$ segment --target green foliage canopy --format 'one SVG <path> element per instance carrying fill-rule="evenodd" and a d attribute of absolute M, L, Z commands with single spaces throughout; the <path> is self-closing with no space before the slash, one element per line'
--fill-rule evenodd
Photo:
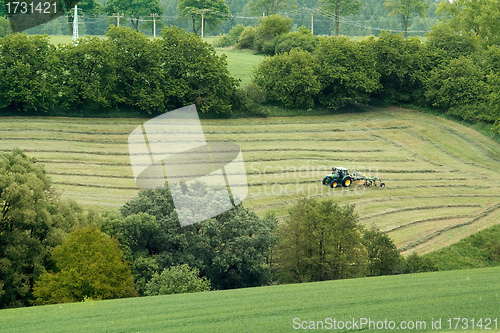
<path fill-rule="evenodd" d="M 108 0 L 105 5 L 104 10 L 108 15 L 119 14 L 124 14 L 129 17 L 135 31 L 138 31 L 139 19 L 145 16 L 149 17 L 151 13 L 152 14 L 163 15 L 163 8 L 164 7 L 160 6 L 159 0 L 130 0 L 126 1 L 118 0 Z"/>
<path fill-rule="evenodd" d="M 361 228 L 357 222 L 357 216 L 354 212 L 354 205 L 339 206 L 331 200 L 319 201 L 312 199 L 301 199 L 291 208 L 288 218 L 279 230 L 280 238 L 274 258 L 276 267 L 285 281 L 299 282 L 320 281 L 364 276 L 367 262 L 367 253 L 362 243 Z"/>
<path fill-rule="evenodd" d="M 93 225 L 89 227 L 77 229 L 70 233 L 61 245 L 56 247 L 52 255 L 57 268 L 54 272 L 44 272 L 35 284 L 33 293 L 36 298 L 34 303 L 35 305 L 84 301 L 86 299 L 110 299 L 137 296 L 133 284 L 133 277 L 127 264 L 122 261 L 122 254 L 117 241 L 110 238 Z"/>
<path fill-rule="evenodd" d="M 279 54 L 273 57 L 264 59 L 259 65 L 255 72 L 253 79 L 256 85 L 262 87 L 265 92 L 268 100 L 282 103 L 286 107 L 292 108 L 307 107 L 312 107 L 314 104 L 314 99 L 319 92 L 321 87 L 316 68 L 317 65 L 312 56 L 309 52 L 298 49 L 293 49 L 288 53 Z"/>
<path fill-rule="evenodd" d="M 192 268 L 186 264 L 174 266 L 169 268 L 165 268 L 161 274 L 156 273 L 148 283 L 146 294 L 148 296 L 172 294 L 190 293 L 197 292 L 210 291 L 211 288 L 209 280 L 204 277 L 199 277 L 199 270 L 196 268 Z"/>

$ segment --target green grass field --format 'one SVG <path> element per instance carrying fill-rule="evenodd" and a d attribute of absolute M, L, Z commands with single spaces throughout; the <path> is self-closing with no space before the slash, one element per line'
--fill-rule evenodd
<path fill-rule="evenodd" d="M 467 127 L 424 113 L 394 107 L 390 108 L 373 108 L 364 112 L 316 117 L 262 118 L 201 121 L 208 141 L 233 141 L 242 147 L 250 193 L 243 204 L 262 215 L 271 210 L 279 217 L 285 216 L 291 204 L 302 197 L 332 198 L 341 203 L 355 203 L 363 225 L 376 227 L 388 232 L 399 248 L 406 253 L 414 252 L 425 253 L 450 244 L 476 231 L 500 222 L 500 145 Z M 5 151 L 17 147 L 44 164 L 56 187 L 67 198 L 73 199 L 87 207 L 99 210 L 118 208 L 139 193 L 131 171 L 127 142 L 128 134 L 146 119 L 109 119 L 6 117 L 0 121 L 0 150 Z M 354 184 L 349 188 L 332 189 L 321 185 L 321 179 L 330 172 L 332 166 L 343 166 L 382 178 L 386 185 L 384 189 Z"/>
<path fill-rule="evenodd" d="M 352 331 L 376 332 L 500 332 L 500 279 L 500 267 L 493 268 L 356 279 L 276 286 L 198 293 L 67 304 L 5 310 L 0 311 L 1 332 L 249 332 L 291 332 L 301 324 L 310 327 L 312 320 L 315 327 L 319 327 L 318 321 L 323 321 L 323 325 L 337 321 L 361 324 L 361 317 L 373 321 L 372 327 L 368 330 L 368 324 Z M 394 323 L 396 329 L 373 329 L 377 322 L 386 320 L 388 327 Z M 441 319 L 441 330 L 432 329 L 432 323 Z M 400 325 L 415 326 L 413 330 L 397 329 Z M 452 318 L 464 318 L 456 329 L 457 322 Z M 483 329 L 476 326 L 480 318 Z M 352 330 L 342 329 L 333 331 L 347 332 Z M 472 318 L 476 327 L 472 331 Z M 470 329 L 463 329 L 466 322 Z"/>

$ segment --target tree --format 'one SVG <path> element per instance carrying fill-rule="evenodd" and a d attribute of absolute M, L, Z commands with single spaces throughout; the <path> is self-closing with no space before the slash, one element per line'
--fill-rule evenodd
<path fill-rule="evenodd" d="M 325 4 L 322 7 L 323 10 L 333 13 L 335 17 L 335 35 L 337 38 L 339 34 L 339 30 L 340 18 L 341 16 L 354 15 L 358 13 L 362 5 L 362 2 L 358 0 L 321 0 L 319 1 Z"/>
<path fill-rule="evenodd" d="M 226 117 L 232 112 L 231 103 L 239 81 L 230 76 L 225 55 L 218 56 L 214 48 L 193 33 L 189 34 L 182 30 L 175 27 L 168 27 L 162 31 L 162 37 L 154 40 L 154 46 L 161 65 L 158 72 L 163 76 L 162 86 L 165 102 L 164 109 L 175 109 L 195 102 L 199 112 L 212 115 L 214 117 Z"/>
<path fill-rule="evenodd" d="M 174 266 L 169 268 L 165 268 L 161 274 L 156 273 L 147 284 L 146 296 L 162 295 L 173 294 L 190 293 L 207 291 L 211 290 L 210 281 L 204 277 L 199 277 L 199 270 L 196 268 L 192 268 L 186 264 Z"/>
<path fill-rule="evenodd" d="M 97 219 L 93 213 L 86 213 L 74 203 L 60 201 L 56 192 L 52 189 L 50 180 L 41 166 L 17 149 L 9 153 L 0 153 L 0 284 L 4 286 L 0 290 L 0 308 L 25 306 L 30 304 L 34 282 L 43 271 L 51 267 L 50 253 L 55 246 L 61 243 L 63 237 L 76 226 L 85 225 Z"/>
<path fill-rule="evenodd" d="M 254 0 L 249 2 L 250 14 L 255 15 L 259 15 L 263 14 L 266 16 L 274 15 L 275 14 L 296 8 L 295 4 L 296 0 Z"/>
<path fill-rule="evenodd" d="M 441 16 L 444 23 L 450 26 L 453 30 L 463 34 L 467 34 L 471 33 L 477 36 L 488 45 L 494 45 L 500 43 L 500 4 L 499 0 L 456 0 L 452 2 L 443 1 L 439 4 L 437 12 Z"/>
<path fill-rule="evenodd" d="M 113 55 L 114 72 L 102 78 L 107 78 L 109 83 L 113 83 L 113 94 L 118 106 L 123 106 L 147 112 L 148 114 L 157 113 L 161 113 L 165 111 L 165 98 L 163 89 L 167 83 L 160 66 L 161 66 L 161 55 L 158 48 L 158 45 L 150 41 L 144 34 L 136 32 L 129 28 L 112 26 L 107 32 L 109 47 Z M 98 68 L 102 72 L 104 68 Z"/>
<path fill-rule="evenodd" d="M 320 69 L 317 73 L 321 86 L 321 92 L 317 97 L 320 103 L 331 108 L 337 108 L 367 101 L 371 93 L 377 92 L 381 88 L 380 79 L 380 75 L 376 69 L 376 59 L 374 54 L 366 44 L 361 42 L 353 42 L 345 37 L 343 38 L 323 38 L 315 52 L 317 63 L 317 68 Z"/>
<path fill-rule="evenodd" d="M 382 32 L 377 40 L 373 38 L 366 40 L 367 45 L 372 47 L 371 51 L 375 54 L 376 60 L 377 70 L 380 75 L 380 81 L 383 87 L 380 93 L 383 99 L 395 101 L 414 102 L 420 102 L 424 99 L 425 83 L 432 69 L 442 60 L 442 56 L 428 48 L 416 37 L 413 37 L 405 39 L 401 34 L 392 34 L 389 32 Z"/>
<path fill-rule="evenodd" d="M 253 78 L 254 83 L 263 89 L 266 93 L 266 97 L 269 101 L 278 102 L 289 108 L 310 107 L 314 106 L 314 101 L 321 88 L 316 69 L 316 64 L 313 57 L 309 52 L 298 49 L 293 49 L 288 53 L 279 54 L 273 57 L 266 58 L 258 65 Z"/>
<path fill-rule="evenodd" d="M 151 270 L 151 262 L 146 263 L 141 259 L 140 265 L 136 265 L 138 258 L 154 258 L 158 267 L 158 273 L 171 266 L 186 264 L 193 268 L 199 269 L 200 275 L 209 279 L 214 289 L 228 289 L 264 285 L 269 282 L 270 274 L 268 259 L 275 241 L 274 231 L 277 223 L 273 216 L 260 218 L 252 212 L 240 205 L 214 218 L 185 227 L 180 227 L 169 188 L 159 190 L 142 190 L 137 198 L 130 201 L 121 208 L 121 217 L 104 216 L 103 231 L 118 238 L 125 253 L 129 253 L 133 259 L 132 267 L 136 269 L 136 285 L 139 278 L 147 280 Z M 201 191 L 211 191 L 201 185 L 197 185 Z M 195 189 L 188 185 L 188 191 Z M 143 267 L 147 271 L 140 271 Z"/>
<path fill-rule="evenodd" d="M 207 23 L 211 29 L 215 30 L 222 20 L 230 19 L 231 13 L 224 0 L 179 0 L 178 3 L 179 17 L 188 18 L 192 20 L 193 32 L 196 33 L 200 33 L 202 18 L 203 17 L 204 30 Z"/>
<path fill-rule="evenodd" d="M 276 37 L 290 32 L 293 23 L 292 19 L 287 17 L 285 18 L 279 15 L 275 14 L 261 19 L 259 21 L 259 25 L 256 30 L 256 34 L 255 38 L 253 42 L 253 49 L 260 53 L 266 48 L 266 44 L 271 44 L 271 48 L 275 49 L 273 41 Z"/>
<path fill-rule="evenodd" d="M 384 233 L 376 229 L 373 229 L 364 231 L 363 242 L 368 254 L 368 276 L 374 276 L 389 275 L 398 273 L 401 265 L 402 258 L 398 250 L 391 239 Z"/>
<path fill-rule="evenodd" d="M 32 111 L 46 110 L 57 104 L 58 91 L 56 87 L 57 77 L 60 67 L 60 62 L 56 55 L 56 47 L 50 43 L 47 35 L 43 36 L 37 35 L 33 36 L 29 36 L 25 34 L 10 34 L 2 39 L 0 50 L 0 108 L 4 108 L 9 107 L 18 111 Z"/>
<path fill-rule="evenodd" d="M 404 38 L 406 38 L 408 29 L 409 19 L 416 14 L 422 17 L 425 17 L 425 11 L 429 6 L 426 0 L 385 0 L 384 7 L 389 11 L 389 15 L 399 15 L 402 19 L 404 34 Z"/>
<path fill-rule="evenodd" d="M 487 101 L 489 90 L 483 70 L 469 57 L 461 57 L 456 59 L 452 59 L 447 63 L 441 65 L 432 70 L 426 84 L 426 90 L 425 95 L 429 104 L 442 110 L 446 110 L 464 105 L 474 105 Z"/>
<path fill-rule="evenodd" d="M 52 255 L 57 268 L 52 272 L 48 271 L 44 272 L 35 284 L 33 294 L 36 298 L 34 302 L 36 305 L 84 301 L 86 298 L 95 299 L 110 299 L 137 296 L 133 286 L 133 277 L 127 264 L 122 261 L 122 255 L 117 241 L 110 238 L 93 225 L 89 227 L 77 229 L 70 234 L 61 245 L 56 247 Z"/>
<path fill-rule="evenodd" d="M 294 282 L 322 281 L 327 280 L 363 276 L 365 272 L 367 257 L 366 251 L 362 243 L 361 229 L 357 222 L 358 217 L 354 212 L 355 205 L 340 206 L 331 200 L 319 201 L 312 199 L 301 199 L 291 208 L 288 217 L 279 230 L 280 239 L 275 254 L 275 264 L 283 280 Z"/>
<path fill-rule="evenodd" d="M 108 15 L 119 14 L 124 14 L 129 17 L 132 24 L 134 30 L 138 32 L 139 21 L 140 17 L 148 17 L 152 14 L 163 15 L 163 9 L 160 5 L 158 0 L 132 0 L 128 1 L 116 0 L 108 0 L 104 9 L 104 10 Z"/>
<path fill-rule="evenodd" d="M 0 15 L 0 38 L 3 37 L 4 37 L 12 32 L 9 20 L 6 18 Z"/>
<path fill-rule="evenodd" d="M 78 45 L 68 44 L 59 46 L 58 52 L 62 69 L 60 78 L 64 83 L 60 82 L 59 90 L 61 99 L 60 105 L 69 108 L 75 108 L 85 106 L 89 106 L 99 108 L 111 107 L 116 105 L 116 88 L 117 82 L 116 69 L 117 65 L 115 61 L 116 51 L 112 46 L 111 41 L 96 37 L 87 36 L 80 39 Z"/>

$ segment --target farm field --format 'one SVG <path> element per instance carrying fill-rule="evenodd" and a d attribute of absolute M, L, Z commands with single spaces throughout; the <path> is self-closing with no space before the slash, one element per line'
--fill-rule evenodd
<path fill-rule="evenodd" d="M 266 118 L 220 120 L 201 120 L 208 141 L 231 141 L 240 145 L 245 162 L 250 193 L 243 204 L 261 215 L 273 210 L 279 218 L 284 216 L 292 203 L 302 197 L 333 198 L 340 203 L 355 203 L 362 223 L 388 232 L 399 248 L 405 253 L 417 252 L 425 253 L 450 244 L 474 232 L 500 222 L 500 145 L 467 127 L 431 115 L 395 107 L 391 108 L 372 108 L 360 113 L 316 117 Z M 99 119 L 65 118 L 5 117 L 0 119 L 0 150 L 4 152 L 18 147 L 42 163 L 63 197 L 75 200 L 85 206 L 97 210 L 116 209 L 139 193 L 131 171 L 127 141 L 129 133 L 146 119 Z M 354 184 L 349 188 L 332 189 L 321 185 L 321 179 L 330 172 L 332 166 L 343 166 L 380 177 L 386 184 L 385 189 Z"/>
<path fill-rule="evenodd" d="M 225 332 L 292 332 L 301 327 L 311 327 L 311 320 L 316 327 L 318 321 L 323 321 L 324 328 L 335 319 L 337 324 L 356 321 L 360 326 L 362 317 L 375 323 L 387 321 L 388 326 L 394 321 L 395 329 L 378 329 L 368 328 L 368 324 L 353 331 L 376 332 L 498 332 L 500 300 L 500 267 L 478 269 L 368 278 L 273 286 L 222 291 L 88 302 L 1 310 L 0 317 L 3 332 Z M 441 330 L 432 329 L 432 323 L 441 320 Z M 398 329 L 399 325 L 414 326 L 411 330 Z M 467 318 L 459 323 L 454 318 Z M 345 329 L 335 330 L 330 331 L 352 331 Z M 464 331 L 465 323 L 469 328 Z M 472 330 L 472 318 L 475 326 Z"/>

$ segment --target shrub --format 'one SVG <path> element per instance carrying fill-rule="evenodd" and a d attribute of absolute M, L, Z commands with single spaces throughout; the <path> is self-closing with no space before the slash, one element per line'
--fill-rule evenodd
<path fill-rule="evenodd" d="M 289 53 L 285 53 L 269 58 L 263 60 L 258 67 L 253 78 L 254 83 L 259 86 L 266 92 L 266 96 L 269 101 L 278 102 L 289 108 L 312 107 L 315 99 L 320 90 L 320 83 L 316 74 L 316 64 L 312 56 L 309 52 L 298 49 L 293 49 Z"/>
<path fill-rule="evenodd" d="M 224 34 L 213 44 L 217 47 L 227 47 L 235 45 L 238 41 L 240 37 L 240 36 L 245 29 L 244 25 L 242 24 L 238 24 L 231 29 L 228 34 Z"/>
<path fill-rule="evenodd" d="M 280 35 L 274 38 L 269 49 L 263 49 L 264 53 L 271 55 L 282 53 L 289 52 L 294 48 L 299 48 L 303 50 L 308 51 L 312 53 L 316 48 L 318 44 L 319 38 L 316 36 L 311 35 L 311 31 L 304 27 L 300 27 L 298 31 L 296 32 Z"/>
<path fill-rule="evenodd" d="M 461 57 L 459 58 L 450 60 L 446 65 L 441 65 L 432 70 L 426 84 L 426 90 L 425 95 L 428 104 L 444 110 L 466 105 L 476 105 L 480 103 L 486 102 L 489 88 L 485 81 L 485 76 L 483 70 L 468 57 Z"/>
<path fill-rule="evenodd" d="M 380 76 L 376 69 L 375 57 L 364 44 L 350 41 L 349 38 L 322 38 L 315 53 L 320 71 L 318 71 L 318 76 L 321 83 L 321 94 L 318 95 L 319 102 L 331 108 L 337 108 L 356 103 L 362 102 L 368 100 L 370 94 L 378 91 L 381 87 L 379 81 Z"/>
<path fill-rule="evenodd" d="M 432 31 L 426 34 L 427 38 L 427 45 L 444 51 L 447 56 L 451 58 L 458 58 L 462 56 L 466 56 L 476 52 L 479 46 L 479 40 L 475 35 L 467 34 L 461 34 L 454 32 L 450 26 L 445 24 L 438 24 L 432 28 Z"/>
<path fill-rule="evenodd" d="M 186 264 L 174 266 L 169 268 L 165 268 L 161 274 L 155 273 L 146 286 L 146 296 L 173 294 L 190 293 L 206 291 L 211 291 L 211 286 L 210 281 L 204 277 L 199 277 L 199 270 L 196 268 L 192 268 Z"/>
<path fill-rule="evenodd" d="M 272 42 L 275 37 L 290 32 L 293 22 L 291 18 L 284 18 L 279 15 L 274 14 L 266 17 L 259 20 L 259 25 L 257 28 L 257 34 L 254 40 L 253 49 L 258 52 L 263 52 L 264 44 L 267 43 L 265 47 L 270 48 L 269 45 L 273 44 Z"/>
<path fill-rule="evenodd" d="M 251 26 L 247 26 L 242 32 L 239 37 L 237 47 L 243 49 L 254 49 L 254 43 L 257 36 L 257 30 L 255 27 Z"/>
<path fill-rule="evenodd" d="M 47 35 L 42 36 L 38 35 L 34 36 L 29 36 L 25 34 L 10 34 L 0 40 L 0 108 L 4 108 L 9 107 L 18 111 L 33 111 L 38 112 L 42 110 L 46 111 L 56 105 L 58 100 L 57 75 L 60 70 L 60 62 L 56 54 L 56 48 L 50 43 Z"/>
<path fill-rule="evenodd" d="M 129 297 L 137 295 L 133 285 L 133 278 L 129 266 L 122 261 L 122 253 L 116 240 L 110 238 L 95 227 L 74 230 L 62 244 L 54 249 L 53 255 L 57 268 L 56 272 L 44 272 L 35 284 L 33 294 L 36 298 L 34 304 L 50 304 L 83 301 L 88 298 L 93 299 L 107 299 Z"/>
<path fill-rule="evenodd" d="M 402 35 L 383 32 L 376 41 L 367 41 L 367 45 L 372 45 L 372 51 L 375 55 L 382 88 L 380 92 L 381 97 L 387 100 L 391 100 L 403 102 L 410 102 L 419 101 L 422 97 L 424 93 L 424 85 L 429 72 L 435 67 L 437 61 L 439 61 L 439 56 L 427 50 L 417 37 L 404 39 Z"/>

